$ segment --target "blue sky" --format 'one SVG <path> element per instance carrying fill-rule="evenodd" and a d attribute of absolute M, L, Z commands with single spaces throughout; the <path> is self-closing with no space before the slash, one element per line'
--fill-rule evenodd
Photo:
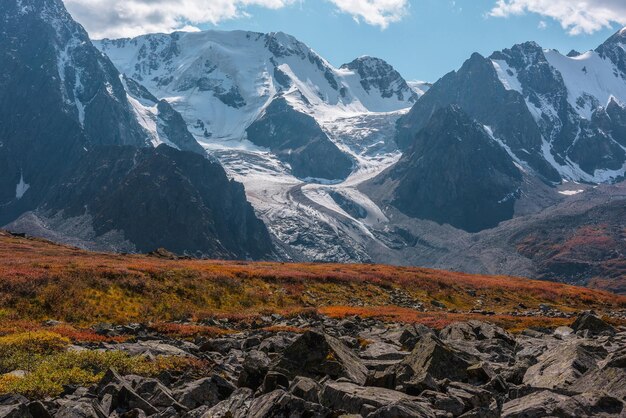
<path fill-rule="evenodd" d="M 409 13 L 402 21 L 391 24 L 385 31 L 378 27 L 356 22 L 351 16 L 337 12 L 332 4 L 317 0 L 309 1 L 277 10 L 271 10 L 255 7 L 248 10 L 252 17 L 231 20 L 215 25 L 202 25 L 202 29 L 214 28 L 227 30 L 242 29 L 261 32 L 282 31 L 293 35 L 310 46 L 333 64 L 338 66 L 362 55 L 370 55 L 385 59 L 397 69 L 407 79 L 414 80 L 435 81 L 448 72 L 457 69 L 474 51 L 488 56 L 494 51 L 509 47 L 517 43 L 534 40 L 545 48 L 556 48 L 566 53 L 573 49 L 584 51 L 597 47 L 616 31 L 619 26 L 589 34 L 571 35 L 555 20 L 535 14 L 499 18 L 486 16 L 493 5 L 493 0 L 459 0 L 455 2 L 444 0 L 411 1 Z M 548 25 L 540 30 L 541 22 Z"/>
<path fill-rule="evenodd" d="M 168 32 L 192 27 L 196 29 L 247 30 L 262 32 L 282 31 L 293 35 L 310 46 L 337 67 L 363 54 L 384 58 L 409 80 L 435 81 L 448 72 L 457 69 L 474 51 L 486 55 L 521 42 L 533 40 L 546 48 L 554 48 L 566 53 L 573 49 L 584 51 L 595 48 L 626 23 L 626 0 L 167 0 L 156 5 L 154 0 L 64 0 L 72 15 L 84 25 L 93 38 L 132 36 L 154 32 Z"/>

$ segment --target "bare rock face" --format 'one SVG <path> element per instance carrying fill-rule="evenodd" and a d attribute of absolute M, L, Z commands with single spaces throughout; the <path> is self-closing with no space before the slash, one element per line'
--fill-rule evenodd
<path fill-rule="evenodd" d="M 475 122 L 457 106 L 449 106 L 436 111 L 425 127 L 416 136 L 399 162 L 369 183 L 377 195 L 381 195 L 383 201 L 392 205 L 409 217 L 434 221 L 441 224 L 448 224 L 471 233 L 494 227 L 503 221 L 513 218 L 515 201 L 520 197 L 520 188 L 522 184 L 522 174 L 506 151 L 493 140 L 486 129 Z"/>
<path fill-rule="evenodd" d="M 493 339 L 499 339 L 511 344 L 515 344 L 515 340 L 511 334 L 499 327 L 485 322 L 471 320 L 473 321 L 455 323 L 447 326 L 440 331 L 439 335 L 442 340 L 454 340 L 477 341 L 481 341 Z"/>
<path fill-rule="evenodd" d="M 610 325 L 597 316 L 592 313 L 587 312 L 580 315 L 572 325 L 573 330 L 577 332 L 580 331 L 587 331 L 592 334 L 596 335 L 601 334 L 613 335 L 615 333 L 615 329 Z"/>
<path fill-rule="evenodd" d="M 565 389 L 569 387 L 584 374 L 598 367 L 598 362 L 608 354 L 605 349 L 601 347 L 589 344 L 585 344 L 585 342 L 580 340 L 569 341 L 545 353 L 538 358 L 538 363 L 528 369 L 522 382 L 528 386 L 550 389 L 560 388 Z"/>
<path fill-rule="evenodd" d="M 331 336 L 314 331 L 308 331 L 286 349 L 281 358 L 271 368 L 291 377 L 299 376 L 310 377 L 317 377 L 328 376 L 332 378 L 345 378 L 363 386 L 367 379 L 367 370 L 356 355 L 346 347 L 344 343 Z"/>
<path fill-rule="evenodd" d="M 416 397 L 410 396 L 400 392 L 387 389 L 362 387 L 353 383 L 329 381 L 325 384 L 321 392 L 320 396 L 322 404 L 332 409 L 340 409 L 346 412 L 367 416 L 380 408 L 392 405 L 402 401 L 417 401 Z"/>
<path fill-rule="evenodd" d="M 396 385 L 401 386 L 409 387 L 417 380 L 421 380 L 426 373 L 436 379 L 448 379 L 462 381 L 466 381 L 468 377 L 467 369 L 473 364 L 478 362 L 477 358 L 459 351 L 447 345 L 437 338 L 431 335 L 425 335 L 415 346 L 411 354 L 398 364 L 390 367 L 387 371 L 396 375 Z"/>
<path fill-rule="evenodd" d="M 352 167 L 352 160 L 336 146 L 313 118 L 292 108 L 285 98 L 277 98 L 265 109 L 264 114 L 247 129 L 247 136 L 250 141 L 257 145 L 268 148 L 277 155 L 280 160 L 290 165 L 293 175 L 300 178 L 312 178 L 330 180 L 344 179 L 350 174 Z"/>
<path fill-rule="evenodd" d="M 599 392 L 593 393 L 587 393 L 571 397 L 548 391 L 541 391 L 516 399 L 505 404 L 502 413 L 502 417 L 509 418 L 537 418 L 549 416 L 570 417 L 582 417 L 619 416 L 624 408 L 623 402 L 618 399 Z"/>

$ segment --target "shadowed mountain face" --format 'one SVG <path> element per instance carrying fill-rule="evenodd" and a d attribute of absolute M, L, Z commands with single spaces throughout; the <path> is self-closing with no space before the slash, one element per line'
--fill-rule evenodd
<path fill-rule="evenodd" d="M 422 129 L 437 109 L 453 104 L 460 106 L 465 112 L 482 125 L 488 126 L 499 140 L 509 148 L 516 158 L 523 162 L 545 181 L 556 182 L 564 180 L 600 183 L 623 178 L 626 161 L 624 121 L 626 117 L 626 73 L 624 69 L 624 35 L 622 31 L 611 38 L 596 50 L 574 56 L 564 56 L 554 50 L 545 50 L 531 41 L 495 53 L 487 59 L 475 53 L 459 70 L 443 77 L 416 104 L 407 116 L 399 121 L 397 141 L 405 149 L 409 147 L 415 134 Z"/>
<path fill-rule="evenodd" d="M 386 200 L 409 216 L 448 224 L 472 232 L 496 226 L 500 222 L 513 216 L 515 200 L 519 196 L 522 175 L 509 155 L 492 139 L 484 128 L 471 120 L 459 107 L 452 106 L 436 111 L 424 129 L 418 133 L 413 143 L 398 163 L 373 181 L 374 186 L 386 190 Z"/>
<path fill-rule="evenodd" d="M 82 27 L 72 20 L 60 0 L 11 0 L 3 3 L 0 15 L 3 24 L 0 34 L 0 166 L 0 225 L 8 224 L 28 212 L 30 219 L 62 218 L 66 219 L 82 217 L 89 220 L 80 229 L 55 231 L 68 241 L 76 237 L 96 238 L 114 232 L 128 248 L 145 252 L 164 246 L 174 251 L 221 257 L 267 257 L 273 249 L 266 228 L 255 216 L 241 185 L 229 181 L 220 165 L 208 160 L 187 129 L 180 115 L 166 103 L 150 103 L 149 92 L 121 77 L 111 62 L 92 45 Z M 27 232 L 34 226 L 21 221 L 20 228 Z M 171 147 L 152 147 L 166 141 Z M 178 151 L 172 147 L 192 150 L 196 153 Z M 146 108 L 155 109 L 153 114 L 145 113 Z"/>
<path fill-rule="evenodd" d="M 250 141 L 257 145 L 268 148 L 281 160 L 290 165 L 293 175 L 302 178 L 312 178 L 332 180 L 345 179 L 352 170 L 352 161 L 332 142 L 313 117 L 300 112 L 292 108 L 284 98 L 277 98 L 265 110 L 263 115 L 247 129 L 247 136 Z"/>

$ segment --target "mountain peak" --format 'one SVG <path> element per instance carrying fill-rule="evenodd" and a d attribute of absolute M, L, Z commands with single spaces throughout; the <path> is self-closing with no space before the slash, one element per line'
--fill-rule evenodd
<path fill-rule="evenodd" d="M 388 97 L 397 96 L 400 100 L 404 100 L 404 96 L 408 95 L 410 102 L 417 100 L 417 94 L 414 90 L 410 88 L 405 79 L 388 63 L 384 60 L 379 58 L 368 56 L 362 56 L 350 62 L 339 67 L 343 70 L 350 70 L 358 73 L 361 78 L 361 84 L 368 93 L 372 87 L 376 87 L 383 93 L 383 97 Z"/>

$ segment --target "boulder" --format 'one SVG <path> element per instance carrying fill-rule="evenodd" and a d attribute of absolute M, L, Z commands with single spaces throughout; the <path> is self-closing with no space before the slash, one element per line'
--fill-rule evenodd
<path fill-rule="evenodd" d="M 69 402 L 64 405 L 59 409 L 55 415 L 55 418 L 100 418 L 103 416 L 98 413 L 92 402 L 80 401 L 76 402 Z M 30 415 L 18 416 L 21 418 L 27 417 Z"/>
<path fill-rule="evenodd" d="M 278 389 L 282 389 L 286 390 L 289 386 L 289 379 L 284 375 L 280 373 L 273 371 L 269 371 L 265 376 L 263 381 L 262 388 L 263 393 L 268 393 Z"/>
<path fill-rule="evenodd" d="M 317 331 L 307 331 L 285 350 L 280 358 L 272 365 L 271 369 L 279 372 L 292 379 L 298 376 L 317 378 L 328 376 L 334 379 L 343 377 L 363 386 L 366 382 L 368 371 L 357 356 L 340 341 L 335 338 Z"/>
<path fill-rule="evenodd" d="M 46 407 L 42 402 L 36 401 L 35 402 L 31 402 L 28 406 L 29 411 L 31 415 L 35 418 L 52 418 L 52 416 Z"/>
<path fill-rule="evenodd" d="M 217 352 L 224 355 L 228 354 L 233 349 L 237 350 L 241 350 L 243 346 L 243 341 L 239 339 L 233 338 L 215 338 L 207 341 L 198 348 L 202 352 Z"/>
<path fill-rule="evenodd" d="M 430 390 L 426 390 L 420 394 L 419 398 L 431 404 L 435 409 L 444 411 L 458 417 L 465 411 L 466 407 L 464 401 L 456 396 L 451 394 L 446 394 Z"/>
<path fill-rule="evenodd" d="M 434 418 L 437 416 L 432 409 L 430 405 L 416 401 L 401 400 L 401 401 L 388 405 L 382 407 L 367 416 L 367 418 L 387 418 L 391 417 L 396 418 Z"/>
<path fill-rule="evenodd" d="M 401 360 L 405 358 L 409 353 L 401 350 L 398 346 L 391 344 L 383 342 L 374 342 L 369 344 L 359 353 L 359 357 L 369 360 Z"/>
<path fill-rule="evenodd" d="M 320 396 L 320 400 L 321 404 L 330 409 L 365 416 L 378 410 L 383 407 L 395 404 L 401 401 L 417 401 L 417 398 L 401 392 L 381 388 L 365 387 L 359 386 L 349 382 L 329 381 L 324 384 Z"/>
<path fill-rule="evenodd" d="M 614 335 L 616 330 L 610 325 L 594 314 L 589 312 L 586 312 L 579 315 L 571 327 L 575 332 L 588 331 L 592 335 L 601 335 L 599 334 Z"/>
<path fill-rule="evenodd" d="M 523 379 L 523 383 L 529 386 L 538 388 L 553 389 L 557 388 L 565 389 L 575 383 L 582 375 L 591 370 L 597 368 L 598 361 L 607 355 L 606 351 L 601 347 L 585 344 L 583 341 L 577 340 L 565 342 L 541 355 L 538 359 L 538 363 L 530 367 L 526 372 Z"/>
<path fill-rule="evenodd" d="M 449 325 L 441 330 L 439 335 L 442 340 L 455 340 L 478 341 L 494 339 L 499 339 L 504 341 L 511 345 L 515 345 L 515 341 L 514 337 L 504 330 L 496 325 L 480 321 L 473 320 L 466 322 L 457 322 Z"/>
<path fill-rule="evenodd" d="M 468 411 L 476 409 L 488 409 L 495 400 L 492 394 L 488 391 L 471 385 L 458 382 L 450 382 L 448 386 L 445 388 L 446 393 L 459 399 L 465 404 L 465 411 Z"/>
<path fill-rule="evenodd" d="M 231 383 L 219 375 L 213 374 L 212 376 L 198 380 L 190 382 L 179 388 L 173 391 L 173 397 L 182 405 L 191 410 L 203 406 L 213 406 L 221 401 L 226 399 L 234 392 L 235 388 Z"/>
<path fill-rule="evenodd" d="M 560 417 L 570 417 L 574 418 L 581 417 L 620 416 L 624 410 L 624 405 L 622 401 L 618 399 L 599 392 L 587 393 L 571 397 L 549 391 L 541 391 L 513 400 L 504 404 L 502 413 L 502 417 L 507 418 L 541 418 L 549 416 Z"/>
<path fill-rule="evenodd" d="M 8 405 L 0 405 L 0 418 L 33 418 L 26 404 L 21 402 L 20 404 Z"/>
<path fill-rule="evenodd" d="M 243 369 L 238 379 L 238 387 L 248 387 L 255 390 L 263 383 L 263 380 L 269 369 L 271 361 L 267 354 L 261 351 L 256 350 L 252 350 L 246 354 L 243 364 Z"/>
<path fill-rule="evenodd" d="M 388 370 L 396 375 L 396 384 L 404 386 L 410 385 L 410 382 L 416 378 L 428 374 L 436 379 L 443 379 L 448 378 L 452 380 L 465 381 L 468 379 L 467 369 L 473 364 L 478 363 L 478 359 L 474 358 L 452 348 L 434 336 L 430 335 L 426 335 L 417 343 L 414 349 L 409 356 L 396 365 L 391 366 Z"/>
<path fill-rule="evenodd" d="M 282 333 L 277 335 L 273 335 L 263 340 L 256 349 L 271 354 L 276 353 L 281 353 L 295 341 L 297 337 L 292 335 L 287 335 Z"/>
<path fill-rule="evenodd" d="M 96 389 L 98 396 L 101 401 L 102 408 L 107 415 L 114 410 L 118 410 L 129 411 L 133 409 L 140 409 L 150 416 L 159 412 L 156 407 L 138 394 L 131 386 L 130 382 L 121 376 L 115 370 L 111 369 L 103 376 Z"/>
<path fill-rule="evenodd" d="M 132 387 L 141 397 L 145 399 L 151 404 L 160 410 L 164 410 L 172 407 L 179 412 L 184 412 L 188 410 L 187 408 L 176 401 L 172 395 L 171 391 L 162 384 L 159 380 L 144 378 L 137 376 L 132 376 L 124 378 L 130 383 Z"/>
<path fill-rule="evenodd" d="M 296 417 L 325 418 L 329 415 L 329 411 L 321 405 L 312 403 L 296 397 L 289 393 L 282 390 L 277 390 L 261 396 L 252 401 L 249 408 L 249 412 L 245 418 L 265 418 L 288 417 Z"/>
<path fill-rule="evenodd" d="M 622 399 L 626 399 L 626 356 L 618 353 L 612 353 L 606 360 L 600 363 L 600 367 L 592 370 L 586 373 L 571 385 L 568 389 L 574 392 L 581 393 L 588 392 L 603 391 L 612 396 Z"/>
<path fill-rule="evenodd" d="M 239 388 L 234 391 L 230 397 L 205 411 L 201 418 L 245 418 L 253 399 L 253 391 L 248 388 Z"/>
<path fill-rule="evenodd" d="M 319 403 L 319 394 L 321 389 L 321 385 L 319 383 L 312 379 L 304 377 L 296 377 L 291 384 L 289 391 L 295 396 L 303 399 L 307 401 L 315 403 Z"/>

